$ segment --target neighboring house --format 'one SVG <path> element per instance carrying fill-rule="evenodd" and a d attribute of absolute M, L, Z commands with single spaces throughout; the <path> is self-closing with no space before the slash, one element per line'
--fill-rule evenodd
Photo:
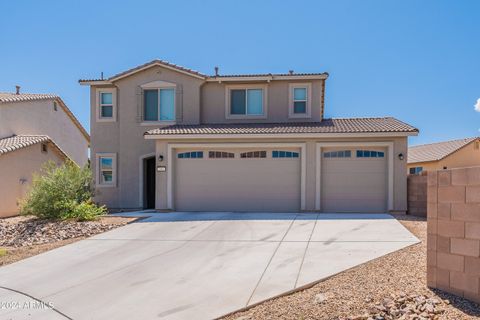
<path fill-rule="evenodd" d="M 36 94 L 20 93 L 17 87 L 17 93 L 0 93 L 0 139 L 10 137 L 14 135 L 48 135 L 68 156 L 68 157 L 81 166 L 85 165 L 88 160 L 88 150 L 90 139 L 89 135 L 66 105 L 61 98 L 55 95 L 45 94 Z"/>
<path fill-rule="evenodd" d="M 476 166 L 480 166 L 480 138 L 476 137 L 462 139 L 428 144 L 409 147 L 408 154 L 408 174 L 417 174 L 423 171 L 467 167 Z"/>
<path fill-rule="evenodd" d="M 53 161 L 58 164 L 63 163 L 68 157 L 48 136 L 42 135 L 20 135 L 7 138 L 0 139 L 0 193 L 1 197 L 0 206 L 0 217 L 5 217 L 18 214 L 18 207 L 19 201 L 25 194 L 31 182 L 33 173 L 38 171 L 45 162 L 49 161 Z"/>
<path fill-rule="evenodd" d="M 419 134 L 416 128 L 390 117 L 376 118 L 324 119 L 325 84 L 328 73 L 308 73 L 221 75 L 208 76 L 161 60 L 155 60 L 106 79 L 80 80 L 80 84 L 91 86 L 91 146 L 92 168 L 96 178 L 97 200 L 114 209 L 155 208 L 161 210 L 196 211 L 279 211 L 366 212 L 407 211 L 406 170 L 407 137 Z"/>

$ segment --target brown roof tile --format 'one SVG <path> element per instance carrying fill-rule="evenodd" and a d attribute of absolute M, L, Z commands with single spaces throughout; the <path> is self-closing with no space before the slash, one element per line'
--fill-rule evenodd
<path fill-rule="evenodd" d="M 235 124 L 212 124 L 190 125 L 173 125 L 147 131 L 145 135 L 166 135 L 211 134 L 303 134 L 316 133 L 320 134 L 325 133 L 369 133 L 392 132 L 419 132 L 417 129 L 394 118 L 388 117 L 384 118 L 356 118 L 334 119 L 326 119 L 320 122 L 286 123 L 257 123 Z"/>
<path fill-rule="evenodd" d="M 78 120 L 65 103 L 59 96 L 52 94 L 43 94 L 21 93 L 20 94 L 12 93 L 0 92 L 0 103 L 26 102 L 30 101 L 49 100 L 56 100 L 64 110 L 73 122 L 78 128 L 87 140 L 90 141 L 90 137 L 88 133 Z"/>
<path fill-rule="evenodd" d="M 477 137 L 471 137 L 473 138 L 468 138 L 449 141 L 435 143 L 415 146 L 409 147 L 408 152 L 408 163 L 416 163 L 423 162 L 436 161 L 440 160 L 444 158 L 477 139 Z"/>
<path fill-rule="evenodd" d="M 55 142 L 45 135 L 15 135 L 7 138 L 0 139 L 0 156 L 7 153 L 11 152 L 31 146 L 40 143 L 49 142 L 53 144 L 59 151 L 64 157 L 69 158 L 55 143 Z"/>

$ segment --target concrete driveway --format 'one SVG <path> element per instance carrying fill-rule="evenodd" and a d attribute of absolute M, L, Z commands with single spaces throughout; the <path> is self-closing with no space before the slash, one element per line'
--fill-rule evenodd
<path fill-rule="evenodd" d="M 211 319 L 280 294 L 309 284 L 375 258 L 418 242 L 416 238 L 391 216 L 383 214 L 283 214 L 211 213 L 163 213 L 85 240 L 0 268 L 0 303 L 10 302 L 9 306 L 0 306 L 0 319 Z M 41 305 L 39 301 L 52 304 L 53 309 Z"/>

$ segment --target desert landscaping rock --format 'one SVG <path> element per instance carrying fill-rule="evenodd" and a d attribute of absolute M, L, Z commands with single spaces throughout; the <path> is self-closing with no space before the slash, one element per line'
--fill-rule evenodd
<path fill-rule="evenodd" d="M 30 217 L 17 217 L 13 218 L 0 220 L 0 247 L 11 247 L 16 248 L 54 242 L 74 238 L 87 237 L 110 230 L 119 226 L 118 221 L 111 220 L 115 223 L 110 223 L 107 218 L 100 219 L 95 221 L 87 221 L 83 222 L 73 221 L 55 221 L 38 219 Z M 127 220 L 119 225 L 125 225 L 129 221 Z"/>

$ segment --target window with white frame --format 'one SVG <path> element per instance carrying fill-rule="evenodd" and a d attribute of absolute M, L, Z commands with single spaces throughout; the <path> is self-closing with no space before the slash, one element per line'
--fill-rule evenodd
<path fill-rule="evenodd" d="M 114 186 L 116 183 L 116 155 L 111 153 L 105 154 L 97 154 L 97 186 Z"/>
<path fill-rule="evenodd" d="M 175 88 L 157 88 L 155 89 L 144 89 L 144 121 L 175 121 Z"/>
<path fill-rule="evenodd" d="M 289 116 L 291 117 L 299 117 L 301 118 L 310 117 L 311 103 L 311 85 L 308 83 L 304 84 L 291 84 L 290 89 Z"/>
<path fill-rule="evenodd" d="M 236 86 L 227 88 L 227 118 L 258 117 L 262 117 L 266 116 L 265 103 L 265 97 L 266 93 L 264 87 L 240 87 Z"/>
<path fill-rule="evenodd" d="M 115 103 L 116 99 L 115 96 L 115 89 L 105 88 L 107 89 L 97 89 L 97 121 L 116 121 Z"/>

